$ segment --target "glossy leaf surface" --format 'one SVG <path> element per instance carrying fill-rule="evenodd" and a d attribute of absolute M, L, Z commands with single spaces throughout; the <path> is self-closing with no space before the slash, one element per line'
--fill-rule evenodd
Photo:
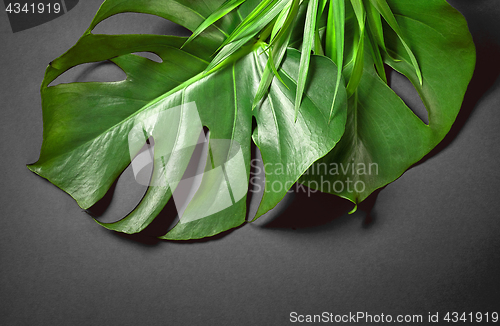
<path fill-rule="evenodd" d="M 302 177 L 301 182 L 325 192 L 333 193 L 357 203 L 362 201 L 375 190 L 397 179 L 405 170 L 418 161 L 440 142 L 450 129 L 460 109 L 463 97 L 475 67 L 475 49 L 465 19 L 445 1 L 425 0 L 420 1 L 402 0 L 393 0 L 388 2 L 408 45 L 412 50 L 420 66 L 423 80 L 422 86 L 414 66 L 405 46 L 391 28 L 385 25 L 384 34 L 388 52 L 384 56 L 385 63 L 406 76 L 417 90 L 428 112 L 429 120 L 428 126 L 418 118 L 399 96 L 388 87 L 375 71 L 374 62 L 369 52 L 365 53 L 364 71 L 357 89 L 358 95 L 350 98 L 346 131 L 342 139 L 332 152 L 318 162 Z M 358 188 L 354 187 L 358 181 Z"/>
<path fill-rule="evenodd" d="M 393 181 L 436 146 L 448 132 L 458 112 L 475 64 L 474 46 L 464 18 L 443 0 L 348 0 L 344 1 L 252 0 L 212 0 L 198 1 L 176 0 L 106 0 L 77 44 L 49 65 L 41 88 L 44 124 L 44 139 L 39 161 L 28 167 L 71 195 L 82 208 L 89 208 L 101 199 L 126 167 L 149 139 L 154 140 L 153 171 L 146 194 L 134 210 L 120 221 L 100 224 L 109 229 L 129 233 L 139 232 L 151 223 L 169 200 L 174 200 L 187 179 L 194 177 L 187 167 L 196 147 L 204 143 L 199 184 L 179 208 L 180 222 L 162 238 L 179 240 L 211 236 L 246 222 L 246 203 L 251 163 L 250 146 L 252 141 L 259 147 L 265 168 L 265 189 L 255 219 L 273 208 L 297 180 L 310 187 L 341 196 L 357 204 L 377 189 Z M 153 14 L 170 20 L 195 32 L 190 39 L 158 35 L 96 35 L 91 32 L 103 19 L 125 12 Z M 83 63 L 110 60 L 124 71 L 127 79 L 115 82 L 94 82 L 51 85 L 65 71 Z M 387 84 L 384 64 L 406 76 L 419 94 L 428 112 L 429 124 L 423 123 Z M 163 62 L 155 62 L 135 53 L 150 52 L 159 56 Z M 209 137 L 203 138 L 203 126 L 209 129 Z M 311 56 L 312 51 L 326 56 Z"/>
<path fill-rule="evenodd" d="M 298 117 L 294 123 L 295 87 L 288 89 L 276 79 L 272 81 L 268 95 L 252 112 L 252 102 L 268 58 L 265 52 L 257 49 L 222 69 L 206 76 L 202 73 L 208 64 L 206 48 L 218 46 L 212 42 L 224 32 L 221 28 L 207 29 L 181 50 L 186 38 L 152 35 L 97 35 L 87 32 L 72 49 L 51 63 L 42 86 L 42 100 L 44 123 L 44 139 L 39 161 L 28 168 L 49 180 L 72 196 L 82 208 L 89 208 L 104 196 L 113 183 L 130 163 L 140 146 L 131 146 L 131 137 L 143 145 L 150 136 L 155 140 L 154 167 L 150 185 L 143 199 L 130 214 L 116 223 L 100 223 L 109 229 L 129 233 L 140 232 L 153 220 L 165 205 L 182 179 L 200 132 L 198 122 L 210 130 L 209 149 L 206 172 L 222 167 L 224 174 L 204 173 L 200 187 L 184 211 L 180 221 L 164 238 L 169 239 L 189 239 L 210 236 L 245 223 L 246 213 L 246 197 L 250 165 L 250 146 L 252 138 L 261 151 L 264 163 L 273 169 L 266 172 L 267 185 L 256 218 L 275 206 L 304 171 L 319 158 L 328 153 L 340 139 L 344 130 L 346 115 L 345 89 L 340 90 L 343 100 L 336 103 L 334 120 L 327 123 L 333 96 L 325 96 L 334 85 L 337 68 L 329 58 L 315 56 L 311 58 L 308 82 Z M 92 82 L 63 84 L 48 86 L 54 79 L 68 69 L 81 63 L 101 61 L 107 59 L 118 65 L 128 75 L 126 80 L 115 82 Z M 278 73 L 287 84 L 296 85 L 301 52 L 289 49 Z M 114 2 L 123 3 L 123 11 L 133 10 L 133 4 L 126 1 L 106 1 L 97 17 L 105 18 L 116 12 L 117 6 L 106 5 Z M 134 54 L 134 52 L 154 52 L 164 61 L 159 63 Z M 162 15 L 154 5 L 140 10 Z M 230 146 L 214 146 L 220 140 L 229 141 Z M 257 120 L 257 128 L 252 130 L 252 116 Z M 194 29 L 201 23 L 200 22 L 185 24 Z M 282 173 L 275 172 L 281 165 L 286 170 Z M 243 160 L 230 160 L 239 154 Z M 195 115 L 191 103 L 196 103 Z M 271 187 L 274 182 L 282 187 Z"/>

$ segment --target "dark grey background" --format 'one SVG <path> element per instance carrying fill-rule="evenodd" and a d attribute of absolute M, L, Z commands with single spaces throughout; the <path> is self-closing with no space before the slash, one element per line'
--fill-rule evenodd
<path fill-rule="evenodd" d="M 449 0 L 467 17 L 478 48 L 478 65 L 456 125 L 437 150 L 360 208 L 371 211 L 369 217 L 363 210 L 348 216 L 349 204 L 332 196 L 319 195 L 309 198 L 299 194 L 278 218 L 265 217 L 255 223 L 206 241 L 176 242 L 153 241 L 145 237 L 126 237 L 101 228 L 65 193 L 28 171 L 25 165 L 37 160 L 42 139 L 42 127 L 39 88 L 46 65 L 73 45 L 87 27 L 100 4 L 100 0 L 86 0 L 63 16 L 38 27 L 13 34 L 3 8 L 0 14 L 1 195 L 0 278 L 0 325 L 288 325 L 291 311 L 303 314 L 366 312 L 373 314 L 419 314 L 457 312 L 500 312 L 500 203 L 498 194 L 500 178 L 500 81 L 500 7 L 497 0 Z M 99 27 L 115 33 L 175 31 L 175 26 L 161 21 L 124 15 Z M 125 210 L 117 198 L 110 206 Z M 125 186 L 120 196 L 131 201 Z"/>

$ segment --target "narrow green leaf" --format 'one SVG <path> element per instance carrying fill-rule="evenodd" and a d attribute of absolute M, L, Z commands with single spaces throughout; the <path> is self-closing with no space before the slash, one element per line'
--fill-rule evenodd
<path fill-rule="evenodd" d="M 267 39 L 268 39 L 272 32 L 277 19 L 278 18 L 275 18 L 264 28 L 258 36 L 258 42 L 265 43 Z"/>
<path fill-rule="evenodd" d="M 187 40 L 182 47 L 183 47 L 189 43 L 200 34 L 207 28 L 214 23 L 230 12 L 241 4 L 247 0 L 228 0 L 225 2 L 205 20 L 202 23 L 193 33 Z"/>
<path fill-rule="evenodd" d="M 295 101 L 295 119 L 296 121 L 302 98 L 307 78 L 308 71 L 312 47 L 313 47 L 316 21 L 318 9 L 318 0 L 310 0 L 308 6 L 306 17 L 305 25 L 302 48 L 300 62 L 296 96 Z"/>
<path fill-rule="evenodd" d="M 272 190 L 271 185 L 279 183 L 286 185 L 286 189 L 296 180 L 294 176 L 298 176 L 297 169 L 302 171 L 303 162 L 295 160 L 305 154 L 303 150 L 316 152 L 316 148 L 308 149 L 304 141 L 308 141 L 312 137 L 303 135 L 309 133 L 308 129 L 315 133 L 318 126 L 328 126 L 328 130 L 345 129 L 344 111 L 346 107 L 346 94 L 343 86 L 339 91 L 339 99 L 336 103 L 334 118 L 329 124 L 328 116 L 332 99 L 332 91 L 335 80 L 336 69 L 331 60 L 320 56 L 312 56 L 310 63 L 310 73 L 315 75 L 310 81 L 310 86 L 306 89 L 301 109 L 298 118 L 294 121 L 294 108 L 293 103 L 296 87 L 285 88 L 281 83 L 272 82 L 268 95 L 260 107 L 253 111 L 257 123 L 257 127 L 252 135 L 254 142 L 261 151 L 264 164 L 271 173 L 265 175 L 265 179 L 270 189 L 264 189 L 263 199 L 255 217 L 259 217 L 270 209 L 269 201 L 276 202 L 283 197 L 284 192 L 278 193 Z M 287 49 L 286 56 L 279 71 L 285 81 L 290 85 L 296 86 L 299 64 L 300 52 Z M 308 110 L 310 103 L 320 99 L 325 106 L 314 113 Z M 274 173 L 279 166 L 286 166 L 286 173 Z M 302 130 L 296 134 L 288 134 L 289 127 L 284 126 L 290 126 L 294 130 Z M 331 66 L 331 70 L 326 70 L 327 66 L 317 66 L 321 61 Z M 308 124 L 304 125 L 313 115 L 315 119 L 313 123 L 318 125 Z M 323 145 L 324 140 L 314 142 L 314 147 Z M 281 162 L 281 165 L 272 165 L 272 162 Z M 330 136 L 324 135 L 322 139 L 331 139 Z M 290 66 L 292 54 L 294 58 L 293 65 Z M 286 104 L 287 110 L 280 108 Z M 261 73 L 261 69 L 257 66 L 259 73 Z"/>
<path fill-rule="evenodd" d="M 321 17 L 328 2 L 328 0 L 320 0 L 319 2 L 318 9 L 319 7 L 318 18 Z"/>
<path fill-rule="evenodd" d="M 258 89 L 252 103 L 252 111 L 265 96 L 275 75 L 288 89 L 288 87 L 279 74 L 275 66 L 280 64 L 286 50 L 286 46 L 275 46 L 269 53 L 268 61 L 266 65 L 262 74 L 262 77 L 259 83 Z M 287 39 L 285 34 L 283 44 L 288 43 L 290 36 L 289 34 Z"/>
<path fill-rule="evenodd" d="M 357 102 L 354 95 L 349 100 L 346 130 L 341 140 L 331 152 L 315 163 L 309 173 L 304 174 L 300 182 L 306 186 L 343 197 L 356 204 L 362 202 L 374 191 L 397 179 L 410 167 L 420 160 L 443 139 L 454 122 L 461 107 L 463 97 L 474 70 L 475 58 L 474 44 L 465 20 L 458 11 L 452 8 L 446 1 L 424 0 L 387 0 L 393 11 L 410 46 L 415 50 L 426 82 L 420 85 L 414 71 L 414 67 L 407 56 L 399 38 L 395 33 L 389 32 L 389 26 L 383 26 L 387 50 L 403 58 L 398 62 L 386 60 L 387 64 L 410 80 L 420 96 L 428 112 L 428 125 L 419 119 L 398 95 L 380 79 L 369 56 L 365 56 L 365 70 L 357 90 Z M 346 173 L 310 173 L 324 166 L 351 166 Z M 335 189 L 322 186 L 329 184 L 324 180 L 329 180 L 330 185 L 336 183 L 345 185 Z M 353 185 L 358 184 L 358 189 L 348 189 L 347 183 Z"/>
<path fill-rule="evenodd" d="M 271 3 L 276 0 L 263 0 L 247 15 L 232 33 L 233 34 L 237 34 L 247 26 L 252 23 L 255 18 L 264 10 L 265 10 L 267 6 L 271 4 Z"/>
<path fill-rule="evenodd" d="M 370 0 L 373 5 L 387 22 L 391 28 L 395 31 L 403 45 L 406 51 L 410 58 L 412 64 L 415 70 L 415 71 L 421 86 L 423 82 L 421 71 L 415 56 L 405 40 L 403 34 L 397 21 L 395 17 L 386 0 Z"/>
<path fill-rule="evenodd" d="M 334 1 L 330 1 L 328 9 L 327 25 L 326 29 L 325 52 L 326 56 L 330 58 L 334 63 L 338 65 L 336 53 L 336 31 L 335 24 L 336 20 L 334 16 L 334 10 L 335 3 Z"/>
<path fill-rule="evenodd" d="M 273 55 L 273 51 L 270 50 L 269 47 L 266 47 L 262 50 L 268 53 L 268 61 L 265 67 L 263 72 L 261 81 L 259 82 L 259 86 L 255 97 L 252 103 L 252 110 L 258 105 L 260 101 L 265 95 L 271 83 L 273 78 L 276 77 L 288 90 L 288 87 L 285 82 L 279 74 L 275 65 L 279 65 L 278 60 L 281 61 L 283 57 L 286 46 L 285 47 L 281 47 L 277 50 L 281 50 Z M 288 43 L 289 39 L 285 41 Z"/>
<path fill-rule="evenodd" d="M 205 70 L 205 73 L 208 73 L 228 64 L 246 53 L 250 52 L 251 48 L 255 46 L 252 42 L 248 42 L 253 39 L 253 36 L 248 36 L 244 38 L 227 45 L 223 48 L 210 63 Z M 237 55 L 238 52 L 242 55 Z"/>
<path fill-rule="evenodd" d="M 206 72 L 211 70 L 225 61 L 231 55 L 252 39 L 255 36 L 278 15 L 281 10 L 286 6 L 287 0 L 276 0 L 267 6 L 263 6 L 264 2 L 258 6 L 264 8 L 258 13 L 254 12 L 259 8 L 256 8 L 251 14 L 253 18 L 251 22 L 247 21 L 248 17 L 241 23 L 219 48 L 217 55 L 207 68 Z M 251 26 L 245 26 L 249 24 Z"/>
<path fill-rule="evenodd" d="M 261 30 L 279 14 L 287 4 L 290 0 L 266 0 L 253 11 L 250 16 L 244 19 L 238 26 L 228 37 L 222 44 L 220 48 L 230 43 L 246 37 L 250 35 L 254 36 Z"/>
<path fill-rule="evenodd" d="M 291 35 L 292 29 L 300 4 L 300 0 L 292 0 L 291 7 L 287 14 L 285 21 L 282 27 L 275 37 L 274 42 L 269 55 L 268 62 L 265 68 L 255 97 L 252 104 L 252 109 L 256 107 L 265 95 L 272 81 L 274 74 L 288 89 L 288 87 L 282 79 L 278 72 L 276 67 L 280 65 L 287 48 Z"/>
<path fill-rule="evenodd" d="M 334 1 L 330 1 L 327 24 L 326 47 L 326 55 L 330 57 L 336 64 L 338 70 L 336 83 L 333 100 L 331 107 L 329 120 L 333 119 L 333 113 L 340 86 L 343 67 L 344 55 L 345 22 L 345 5 L 344 1 Z"/>
<path fill-rule="evenodd" d="M 269 56 L 269 62 L 271 70 L 276 78 L 286 87 L 288 88 L 288 87 L 285 82 L 279 74 L 278 71 L 277 66 L 279 66 L 282 60 L 284 53 L 285 49 L 286 51 L 287 46 L 283 46 L 279 48 L 281 51 L 277 53 L 277 58 L 276 60 L 273 56 L 273 51 L 270 51 Z M 288 43 L 289 41 L 289 36 L 288 39 L 283 43 Z"/>
<path fill-rule="evenodd" d="M 286 15 L 282 25 L 280 26 L 278 30 L 273 29 L 273 33 L 277 33 L 271 37 L 271 41 L 268 47 L 270 48 L 275 46 L 276 43 L 281 43 L 282 47 L 284 43 L 285 48 L 288 44 L 288 40 L 287 42 L 283 42 L 284 38 L 290 34 L 291 36 L 292 27 L 296 18 L 300 5 L 301 0 L 293 0 L 289 3 L 290 5 L 290 9 L 285 11 L 285 7 L 280 14 Z M 277 23 L 280 18 L 278 17 Z"/>
<path fill-rule="evenodd" d="M 219 51 L 215 57 L 210 63 L 204 71 L 208 72 L 214 69 L 218 66 L 224 61 L 228 59 L 227 58 L 238 50 L 249 41 L 253 38 L 250 35 L 245 38 L 237 41 L 227 45 Z"/>
<path fill-rule="evenodd" d="M 364 35 L 360 35 L 359 42 L 356 46 L 353 61 L 353 67 L 352 72 L 347 85 L 346 89 L 348 97 L 352 96 L 358 86 L 361 79 L 363 73 L 364 57 Z M 364 34 L 364 30 L 363 33 Z"/>
<path fill-rule="evenodd" d="M 365 3 L 365 8 L 367 15 L 367 20 L 368 26 L 373 37 L 377 44 L 385 51 L 387 51 L 385 45 L 382 22 L 380 13 L 378 11 L 369 0 L 365 0 L 364 5 Z"/>
<path fill-rule="evenodd" d="M 360 28 L 364 28 L 364 22 L 365 10 L 363 5 L 362 0 L 352 0 L 350 1 L 352 6 Z"/>
<path fill-rule="evenodd" d="M 276 37 L 278 33 L 282 28 L 285 22 L 293 2 L 291 0 L 280 13 L 277 18 L 272 30 L 271 37 L 270 41 L 271 39 L 270 45 L 272 44 Z"/>
<path fill-rule="evenodd" d="M 320 32 L 320 30 L 317 25 L 316 28 L 314 35 L 314 47 L 313 45 L 314 50 L 314 54 L 323 56 L 325 55 L 324 52 L 321 39 Z"/>
<path fill-rule="evenodd" d="M 317 55 L 325 55 L 322 44 L 320 33 L 321 26 L 320 25 L 320 21 L 325 9 L 326 5 L 328 1 L 326 0 L 320 0 L 319 4 L 318 5 L 318 12 L 316 22 L 314 41 L 314 53 Z"/>
<path fill-rule="evenodd" d="M 169 186 L 151 186 L 135 210 L 118 222 L 101 224 L 110 229 L 130 233 L 139 232 L 147 226 L 165 206 L 187 166 L 192 152 L 188 147 L 197 141 L 201 125 L 210 129 L 211 140 L 222 139 L 241 144 L 244 172 L 232 164 L 224 165 L 229 155 L 218 155 L 210 148 L 208 162 L 211 169 L 220 165 L 224 179 L 215 180 L 207 173 L 194 199 L 175 228 L 162 238 L 185 239 L 210 236 L 245 223 L 247 182 L 249 174 L 251 139 L 260 148 L 265 166 L 286 167 L 286 172 L 265 174 L 267 184 L 281 184 L 279 192 L 266 185 L 256 218 L 274 207 L 298 178 L 311 188 L 334 193 L 357 204 L 375 190 L 393 181 L 440 142 L 447 133 L 455 120 L 474 69 L 475 55 L 473 41 L 463 17 L 443 0 L 367 0 L 379 5 L 377 12 L 387 20 L 394 33 L 385 26 L 385 49 L 403 60 L 386 60 L 387 64 L 410 79 L 429 113 L 429 124 L 423 123 L 376 74 L 383 64 L 376 38 L 365 25 L 366 20 L 360 0 L 351 0 L 359 27 L 355 32 L 353 59 L 346 70 L 351 74 L 348 86 L 353 94 L 347 107 L 343 78 L 345 20 L 349 21 L 342 0 L 329 7 L 329 56 L 341 64 L 336 68 L 328 58 L 314 56 L 309 61 L 310 87 L 306 87 L 298 116 L 295 107 L 302 54 L 296 50 L 286 49 L 290 36 L 281 25 L 268 57 L 255 47 L 255 35 L 249 25 L 221 50 L 225 51 L 208 75 L 203 71 L 210 55 L 235 28 L 211 25 L 189 45 L 180 49 L 186 38 L 152 35 L 93 35 L 90 30 L 100 21 L 119 12 L 142 12 L 169 18 L 192 30 L 199 26 L 223 0 L 210 1 L 160 0 L 105 0 L 89 29 L 74 47 L 48 66 L 41 90 L 44 124 L 44 136 L 39 162 L 29 165 L 29 169 L 49 180 L 72 196 L 82 208 L 88 208 L 101 199 L 131 160 L 128 137 L 135 126 L 142 126 L 138 138 L 153 136 L 153 132 L 167 131 L 167 137 L 155 139 L 155 160 L 152 180 L 169 180 Z M 108 59 L 124 71 L 128 78 L 119 82 L 97 82 L 48 85 L 64 71 L 80 64 Z M 255 99 L 256 87 L 266 67 L 271 79 L 266 98 L 258 109 L 251 111 L 250 103 Z M 156 120 L 156 115 L 191 102 L 202 103 L 199 113 L 199 127 L 191 110 L 173 110 L 172 119 Z M 303 173 L 313 164 L 342 166 L 343 173 Z M 162 58 L 161 64 L 133 54 L 139 51 L 154 52 Z M 273 16 L 257 45 L 271 33 Z M 288 88 L 274 80 L 272 73 L 279 75 L 280 79 L 295 87 Z M 423 85 L 419 67 L 411 47 L 418 56 L 426 81 Z M 171 148 L 173 155 L 161 157 L 161 146 Z M 363 57 L 365 39 L 373 54 Z M 263 7 L 261 15 L 269 14 L 273 7 Z M 226 203 L 230 204 L 222 210 L 212 210 Z M 338 182 L 347 186 L 337 191 Z M 331 91 L 335 85 L 336 101 Z M 254 117 L 258 127 L 252 127 Z M 226 183 L 228 189 L 218 187 Z"/>
<path fill-rule="evenodd" d="M 264 0 L 253 10 L 250 13 L 233 31 L 222 43 L 219 47 L 215 52 L 215 53 L 219 52 L 220 53 L 224 47 L 231 49 L 235 46 L 226 47 L 231 43 L 235 43 L 241 46 L 249 40 L 258 33 L 258 30 L 254 31 L 254 33 L 250 33 L 249 31 L 254 23 L 265 10 L 269 11 L 268 8 L 272 2 L 277 0 Z M 242 40 L 247 40 L 243 43 Z M 237 50 L 236 47 L 233 52 Z"/>
<path fill-rule="evenodd" d="M 377 72 L 383 81 L 387 84 L 387 77 L 385 71 L 383 59 L 380 52 L 380 49 L 371 32 L 373 30 L 368 30 L 366 33 L 368 37 L 366 40 L 368 41 L 368 45 L 374 61 L 375 68 Z"/>
<path fill-rule="evenodd" d="M 364 57 L 364 50 L 365 28 L 366 14 L 361 0 L 351 0 L 352 5 L 358 22 L 358 28 L 359 26 L 358 35 L 359 39 L 357 44 L 355 44 L 353 60 L 353 68 L 346 88 L 348 97 L 352 96 L 359 84 L 361 77 L 363 73 Z"/>
<path fill-rule="evenodd" d="M 273 60 L 271 55 L 270 53 L 268 61 L 266 65 L 262 74 L 261 79 L 259 83 L 258 89 L 254 98 L 253 97 L 252 106 L 252 110 L 255 109 L 255 108 L 264 97 L 265 96 L 274 77 L 274 73 L 271 66 L 275 67 L 273 66 L 269 60 Z"/>

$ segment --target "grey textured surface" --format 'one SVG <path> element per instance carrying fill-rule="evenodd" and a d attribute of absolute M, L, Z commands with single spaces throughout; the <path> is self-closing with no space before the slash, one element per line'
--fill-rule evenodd
<path fill-rule="evenodd" d="M 473 1 L 459 0 L 449 1 L 466 15 L 478 48 L 478 66 L 458 120 L 449 136 L 422 164 L 418 164 L 360 208 L 372 209 L 369 217 L 362 211 L 347 216 L 350 205 L 332 196 L 320 195 L 307 198 L 298 194 L 279 217 L 265 217 L 255 223 L 207 241 L 173 243 L 122 236 L 101 228 L 65 193 L 28 170 L 25 165 L 37 160 L 41 143 L 42 127 L 39 88 L 46 65 L 73 45 L 87 27 L 100 4 L 100 0 L 82 1 L 71 12 L 41 26 L 14 34 L 10 31 L 5 13 L 0 12 L 0 60 L 1 150 L 0 171 L 2 186 L 0 193 L 1 230 L 0 243 L 0 325 L 288 325 L 291 311 L 303 314 L 366 312 L 373 314 L 419 314 L 457 312 L 500 312 L 500 202 L 497 197 L 500 186 L 500 82 L 498 78 L 500 71 L 500 9 L 496 0 Z M 105 23 L 111 32 L 163 32 L 174 29 L 173 25 L 148 18 L 133 20 L 128 16 Z M 125 199 L 134 194 L 120 194 Z"/>

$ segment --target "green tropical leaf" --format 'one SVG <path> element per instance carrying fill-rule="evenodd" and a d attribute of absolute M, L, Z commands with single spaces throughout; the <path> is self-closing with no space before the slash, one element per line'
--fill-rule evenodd
<path fill-rule="evenodd" d="M 372 32 L 368 31 L 367 36 L 369 37 L 365 38 L 365 40 L 368 44 L 371 56 L 374 61 L 375 68 L 377 72 L 381 78 L 386 84 L 388 83 L 382 56 L 380 49 L 373 37 Z"/>
<path fill-rule="evenodd" d="M 301 182 L 321 191 L 333 193 L 349 200 L 356 204 L 362 201 L 375 190 L 384 186 L 398 178 L 405 170 L 418 161 L 440 142 L 450 129 L 460 109 L 461 103 L 475 66 L 475 52 L 474 45 L 465 20 L 457 11 L 444 1 L 424 0 L 420 1 L 404 0 L 390 0 L 389 4 L 405 37 L 408 46 L 412 48 L 422 71 L 423 84 L 421 84 L 405 45 L 401 43 L 401 38 L 390 28 L 384 28 L 387 50 L 391 55 L 385 55 L 385 63 L 408 78 L 418 92 L 427 110 L 429 117 L 428 126 L 417 117 L 398 95 L 387 86 L 374 69 L 374 62 L 370 56 L 365 55 L 364 71 L 356 95 L 350 98 L 348 109 L 348 116 L 345 133 L 338 145 L 326 156 L 320 160 L 301 178 Z"/>
<path fill-rule="evenodd" d="M 370 0 L 374 6 L 384 18 L 392 29 L 395 31 L 404 47 L 410 58 L 412 64 L 419 80 L 420 84 L 422 84 L 422 77 L 420 68 L 417 60 L 411 48 L 407 43 L 404 38 L 403 33 L 395 17 L 394 16 L 392 11 L 386 0 Z"/>
<path fill-rule="evenodd" d="M 273 24 L 273 28 L 271 33 L 270 44 L 271 45 L 275 39 L 278 33 L 282 30 L 286 20 L 290 13 L 290 9 L 293 3 L 295 5 L 294 1 L 289 1 L 284 8 L 277 17 L 276 20 L 277 21 Z"/>
<path fill-rule="evenodd" d="M 207 118 L 202 115 L 200 120 L 211 130 L 226 130 L 234 133 L 215 137 L 227 139 L 233 137 L 245 149 L 247 162 L 250 154 L 249 141 L 245 138 L 250 136 L 251 115 L 255 117 L 257 125 L 251 137 L 261 152 L 265 168 L 266 185 L 263 191 L 263 197 L 254 219 L 258 218 L 276 205 L 284 196 L 286 192 L 312 163 L 329 151 L 341 137 L 345 123 L 345 89 L 342 93 L 344 99 L 336 108 L 336 118 L 328 125 L 329 99 L 321 98 L 327 88 L 332 86 L 329 74 L 336 69 L 332 62 L 323 57 L 313 57 L 311 61 L 311 69 L 316 75 L 316 81 L 309 83 L 297 121 L 294 120 L 294 89 L 288 89 L 282 83 L 275 81 L 271 85 L 268 97 L 255 110 L 251 110 L 251 101 L 254 97 L 257 85 L 268 59 L 265 54 L 258 55 L 258 51 L 254 51 L 248 56 L 233 64 L 232 69 L 222 70 L 192 85 L 183 97 L 187 100 L 201 101 L 207 96 L 207 92 L 200 92 L 198 88 L 211 89 L 214 94 L 218 94 L 223 86 L 233 90 L 233 96 L 223 100 L 212 107 L 205 107 Z M 227 194 L 215 197 L 212 179 L 204 179 L 198 192 L 188 206 L 181 220 L 163 239 L 175 239 L 194 238 L 214 234 L 229 228 L 220 226 L 231 222 L 231 228 L 245 222 L 245 195 L 225 209 L 203 218 L 198 217 L 209 207 L 217 206 L 219 202 L 229 202 Z M 296 84 L 300 53 L 293 50 L 289 50 L 280 70 L 281 77 L 289 84 Z M 247 163 L 247 176 L 231 176 L 231 170 L 227 168 L 228 179 L 237 184 L 243 183 L 245 193 L 249 167 Z M 231 117 L 235 121 L 234 128 L 220 127 L 221 117 Z M 221 113 L 221 104 L 228 109 Z M 183 218 L 189 221 L 182 223 Z M 247 85 L 255 85 L 253 89 Z"/>
<path fill-rule="evenodd" d="M 279 13 L 287 6 L 287 0 L 276 0 L 268 1 L 266 0 L 259 4 L 236 28 L 226 39 L 219 48 L 220 50 L 209 65 L 206 70 L 210 71 L 220 64 L 243 46 L 252 40 L 261 30 L 266 28 L 271 21 L 275 20 Z"/>
<path fill-rule="evenodd" d="M 367 14 L 367 21 L 374 38 L 379 46 L 386 52 L 384 37 L 383 32 L 383 27 L 380 13 L 378 11 L 372 4 L 371 0 L 365 0 L 364 3 Z"/>
<path fill-rule="evenodd" d="M 316 29 L 316 23 L 318 11 L 318 0 L 309 1 L 306 17 L 303 41 L 301 58 L 300 63 L 297 90 L 295 101 L 295 116 L 297 116 L 300 106 L 304 89 L 306 82 L 308 72 L 309 64 L 310 57 L 314 42 L 314 38 Z"/>
<path fill-rule="evenodd" d="M 365 24 L 366 16 L 364 8 L 362 4 L 361 0 L 350 0 L 358 23 L 358 30 L 356 34 L 358 41 L 354 45 L 354 49 L 352 63 L 353 65 L 349 80 L 346 88 L 348 97 L 352 96 L 356 90 L 358 86 L 363 73 L 364 55 L 365 31 Z"/>
<path fill-rule="evenodd" d="M 329 118 L 333 117 L 333 109 L 334 105 L 337 100 L 338 90 L 340 89 L 341 77 L 344 64 L 345 26 L 345 5 L 343 1 L 330 1 L 327 24 L 326 41 L 326 55 L 332 59 L 336 64 L 338 68 L 337 77 L 334 93 L 334 99 L 332 105 L 332 112 Z"/>
<path fill-rule="evenodd" d="M 149 137 L 154 139 L 154 169 L 147 192 L 134 210 L 120 221 L 100 224 L 109 229 L 127 233 L 139 232 L 152 222 L 168 201 L 181 181 L 200 135 L 200 126 L 206 126 L 210 132 L 207 166 L 199 188 L 185 209 L 179 223 L 163 238 L 168 239 L 189 239 L 210 236 L 242 224 L 246 219 L 246 199 L 250 167 L 250 145 L 252 140 L 260 148 L 265 166 L 284 169 L 283 173 L 266 171 L 267 185 L 255 219 L 275 206 L 304 171 L 333 148 L 343 134 L 346 116 L 346 97 L 344 88 L 334 111 L 335 118 L 328 124 L 332 96 L 324 96 L 334 85 L 336 67 L 329 58 L 315 56 L 310 59 L 310 75 L 299 115 L 294 122 L 295 88 L 288 89 L 278 81 L 271 83 L 268 96 L 252 112 L 252 102 L 268 58 L 265 52 L 250 47 L 238 60 L 229 60 L 225 66 L 208 75 L 204 72 L 208 64 L 206 50 L 212 46 L 213 36 L 222 32 L 218 29 L 208 30 L 181 49 L 187 38 L 155 35 L 97 35 L 87 32 L 74 47 L 50 64 L 41 88 L 44 125 L 44 136 L 40 159 L 28 168 L 47 179 L 72 196 L 82 208 L 87 209 L 102 198 Z M 66 70 L 78 64 L 109 59 L 126 73 L 127 79 L 116 82 L 92 82 L 49 85 Z M 289 49 L 278 73 L 287 84 L 296 86 L 301 52 Z M 162 59 L 161 64 L 132 53 L 153 51 Z M 100 10 L 107 10 L 114 1 L 107 0 Z M 252 118 L 257 122 L 256 130 L 252 129 Z"/>
<path fill-rule="evenodd" d="M 299 0 L 292 0 L 288 9 L 285 7 L 281 13 L 286 12 L 285 20 L 275 36 L 271 38 L 272 49 L 269 52 L 269 59 L 262 75 L 256 95 L 253 101 L 252 107 L 258 106 L 258 104 L 267 93 L 267 92 L 272 81 L 275 75 L 287 88 L 286 82 L 281 79 L 276 67 L 280 65 L 288 45 L 293 28 L 293 23 L 299 8 Z M 279 15 L 277 23 L 279 23 Z"/>
<path fill-rule="evenodd" d="M 155 15 L 169 20 L 193 31 L 199 26 L 215 11 L 221 6 L 224 0 L 191 1 L 187 0 L 167 0 L 163 1 L 153 0 L 116 0 L 112 1 L 108 0 L 103 2 L 96 15 L 84 35 L 89 33 L 102 21 L 116 14 L 128 12 L 142 13 Z M 236 15 L 227 15 L 214 24 L 207 28 L 204 37 L 203 44 L 212 48 L 220 46 L 220 45 L 240 21 Z"/>
<path fill-rule="evenodd" d="M 82 208 L 89 208 L 102 198 L 127 166 L 145 158 L 141 149 L 153 138 L 152 176 L 144 183 L 150 187 L 132 212 L 115 223 L 98 223 L 111 230 L 129 233 L 138 233 L 151 223 L 169 200 L 176 200 L 180 221 L 162 238 L 179 240 L 211 236 L 242 224 L 247 220 L 246 198 L 250 181 L 250 146 L 252 141 L 260 150 L 265 168 L 265 187 L 254 220 L 274 207 L 297 180 L 309 187 L 341 196 L 357 204 L 377 189 L 393 181 L 436 146 L 448 132 L 458 112 L 475 64 L 474 46 L 464 18 L 443 0 L 348 0 L 342 1 L 258 0 L 207 0 L 199 2 L 184 0 L 105 0 L 89 28 L 73 47 L 49 64 L 41 87 L 44 129 L 40 160 L 27 167 L 69 193 Z M 103 20 L 126 11 L 158 15 L 194 31 L 189 39 L 162 35 L 95 35 L 91 30 Z M 57 77 L 78 64 L 108 60 L 123 70 L 127 77 L 123 81 L 57 84 Z M 407 77 L 418 92 L 428 112 L 429 124 L 422 122 L 387 84 L 386 65 Z M 197 147 L 204 145 L 197 178 L 188 168 Z M 180 204 L 175 197 L 194 179 L 200 182 Z M 138 52 L 154 52 L 162 61 L 156 62 L 134 54 Z"/>
<path fill-rule="evenodd" d="M 252 11 L 248 17 L 244 19 L 226 39 L 219 48 L 221 48 L 235 41 L 246 38 L 250 36 L 254 36 L 257 34 L 274 19 L 278 16 L 281 11 L 285 8 L 289 0 L 265 0 L 253 11 Z"/>
<path fill-rule="evenodd" d="M 202 32 L 210 26 L 236 8 L 246 0 L 229 0 L 224 3 L 205 20 L 193 33 L 186 41 L 185 45 L 192 41 L 196 37 Z"/>

